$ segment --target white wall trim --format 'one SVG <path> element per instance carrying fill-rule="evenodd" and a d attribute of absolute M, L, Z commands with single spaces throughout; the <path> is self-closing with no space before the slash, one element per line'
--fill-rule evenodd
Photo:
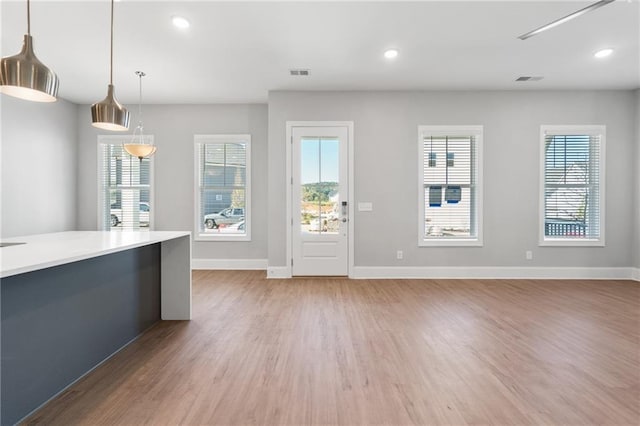
<path fill-rule="evenodd" d="M 635 268 L 635 278 L 634 277 L 634 268 L 619 267 L 506 267 L 355 267 L 352 278 L 361 279 L 371 278 L 382 279 L 392 279 L 413 278 L 417 279 L 432 278 L 451 279 L 456 278 L 477 279 L 608 279 L 638 279 L 639 270 Z"/>
<path fill-rule="evenodd" d="M 418 192 L 417 196 L 418 204 L 418 247 L 441 247 L 445 246 L 452 247 L 483 247 L 483 170 L 484 166 L 483 155 L 483 143 L 484 125 L 479 125 L 418 125 Z M 470 153 L 475 150 L 475 160 L 471 167 L 475 172 L 475 180 L 469 189 L 475 201 L 470 205 L 472 221 L 471 227 L 476 229 L 475 235 L 465 239 L 446 237 L 426 237 L 425 229 L 426 225 L 425 177 L 424 156 L 425 158 L 424 139 L 431 136 L 442 137 L 452 135 L 460 135 L 474 137 L 473 148 L 470 147 Z"/>
<path fill-rule="evenodd" d="M 280 267 L 267 267 L 267 279 L 283 279 L 292 278 L 291 271 L 291 267 L 282 266 Z"/>
<path fill-rule="evenodd" d="M 286 147 L 286 181 L 285 179 L 286 190 L 286 261 L 289 266 L 283 267 L 287 269 L 286 275 L 283 271 L 277 272 L 278 276 L 273 276 L 268 272 L 268 278 L 288 278 L 292 277 L 292 268 L 290 263 L 293 257 L 292 236 L 292 181 L 293 171 L 292 167 L 293 161 L 293 132 L 295 127 L 347 127 L 348 159 L 348 192 L 349 220 L 348 251 L 348 276 L 352 276 L 355 265 L 355 181 L 354 134 L 354 121 L 286 121 L 286 139 L 285 143 Z"/>
<path fill-rule="evenodd" d="M 539 236 L 539 246 L 546 246 L 583 247 L 587 246 L 596 247 L 605 247 L 606 207 L 606 125 L 540 125 L 539 192 L 539 224 L 538 228 Z M 599 228 L 600 234 L 598 238 L 590 239 L 584 239 L 550 238 L 545 235 L 545 161 L 546 157 L 545 148 L 545 140 L 548 135 L 579 135 L 600 136 L 600 142 L 598 164 L 598 182 Z"/>
<path fill-rule="evenodd" d="M 194 137 L 194 202 L 194 228 L 193 235 L 194 241 L 251 241 L 251 220 L 252 216 L 251 205 L 251 177 L 253 173 L 251 163 L 252 142 L 251 134 L 196 134 Z M 207 144 L 223 144 L 226 143 L 245 143 L 245 203 L 244 205 L 245 233 L 240 235 L 234 235 L 219 233 L 206 233 L 203 228 L 204 224 L 201 215 L 201 191 L 200 172 L 201 168 L 200 147 Z"/>
<path fill-rule="evenodd" d="M 191 268 L 194 270 L 266 270 L 268 264 L 267 259 L 197 259 L 193 258 L 191 262 Z"/>
<path fill-rule="evenodd" d="M 98 206 L 97 213 L 97 225 L 96 230 L 105 231 L 109 231 L 111 227 L 105 228 L 104 207 L 105 186 L 103 186 L 102 177 L 104 172 L 103 149 L 102 145 L 120 145 L 131 140 L 131 135 L 101 135 L 97 135 L 97 195 Z M 149 162 L 149 203 L 150 207 L 149 216 L 149 227 L 144 230 L 155 231 L 155 163 L 154 156 L 148 158 Z M 154 143 L 154 135 L 144 135 L 144 142 L 153 145 Z M 142 230 L 139 226 L 137 230 Z"/>
<path fill-rule="evenodd" d="M 610 267 L 592 267 L 588 268 L 574 267 L 365 267 L 359 266 L 354 268 L 351 278 L 358 279 L 499 279 L 615 279 L 640 281 L 640 268 Z M 268 259 L 192 259 L 192 270 L 267 270 L 267 278 L 274 279 L 282 279 L 291 278 L 291 269 L 285 266 L 275 267 L 268 267 Z"/>

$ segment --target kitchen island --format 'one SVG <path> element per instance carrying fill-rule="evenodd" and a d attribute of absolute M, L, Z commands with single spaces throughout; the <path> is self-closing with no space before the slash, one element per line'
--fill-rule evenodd
<path fill-rule="evenodd" d="M 2 425 L 16 423 L 125 346 L 159 320 L 189 320 L 191 316 L 191 238 L 189 232 L 175 231 L 116 231 L 112 232 L 74 231 L 3 239 L 0 251 L 1 353 L 1 395 L 0 421 Z"/>

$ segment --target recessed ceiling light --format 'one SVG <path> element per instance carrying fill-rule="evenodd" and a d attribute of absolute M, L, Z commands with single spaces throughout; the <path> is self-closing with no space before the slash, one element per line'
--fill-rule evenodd
<path fill-rule="evenodd" d="M 388 59 L 392 59 L 397 57 L 399 52 L 398 51 L 397 49 L 389 49 L 384 52 L 384 57 Z"/>
<path fill-rule="evenodd" d="M 613 52 L 614 50 L 610 48 L 606 48 L 598 51 L 594 54 L 594 57 L 599 58 L 604 58 L 610 56 Z"/>
<path fill-rule="evenodd" d="M 187 28 L 190 26 L 190 22 L 185 18 L 179 16 L 175 16 L 172 18 L 172 22 L 175 27 L 183 29 Z"/>

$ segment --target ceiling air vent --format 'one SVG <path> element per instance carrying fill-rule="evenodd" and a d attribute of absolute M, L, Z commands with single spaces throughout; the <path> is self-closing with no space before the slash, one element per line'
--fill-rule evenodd
<path fill-rule="evenodd" d="M 518 78 L 514 81 L 520 82 L 531 81 L 539 81 L 543 79 L 543 77 L 541 76 L 522 76 Z"/>
<path fill-rule="evenodd" d="M 309 76 L 309 70 L 307 69 L 290 69 L 290 75 L 293 76 Z"/>

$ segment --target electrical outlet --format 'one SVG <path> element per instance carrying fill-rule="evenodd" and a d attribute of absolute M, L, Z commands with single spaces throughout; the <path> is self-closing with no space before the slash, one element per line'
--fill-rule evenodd
<path fill-rule="evenodd" d="M 397 258 L 398 260 L 402 260 L 403 258 L 403 252 L 402 250 L 398 250 L 397 253 Z"/>
<path fill-rule="evenodd" d="M 526 260 L 533 260 L 533 252 L 530 250 L 528 250 L 525 252 L 525 256 Z"/>

